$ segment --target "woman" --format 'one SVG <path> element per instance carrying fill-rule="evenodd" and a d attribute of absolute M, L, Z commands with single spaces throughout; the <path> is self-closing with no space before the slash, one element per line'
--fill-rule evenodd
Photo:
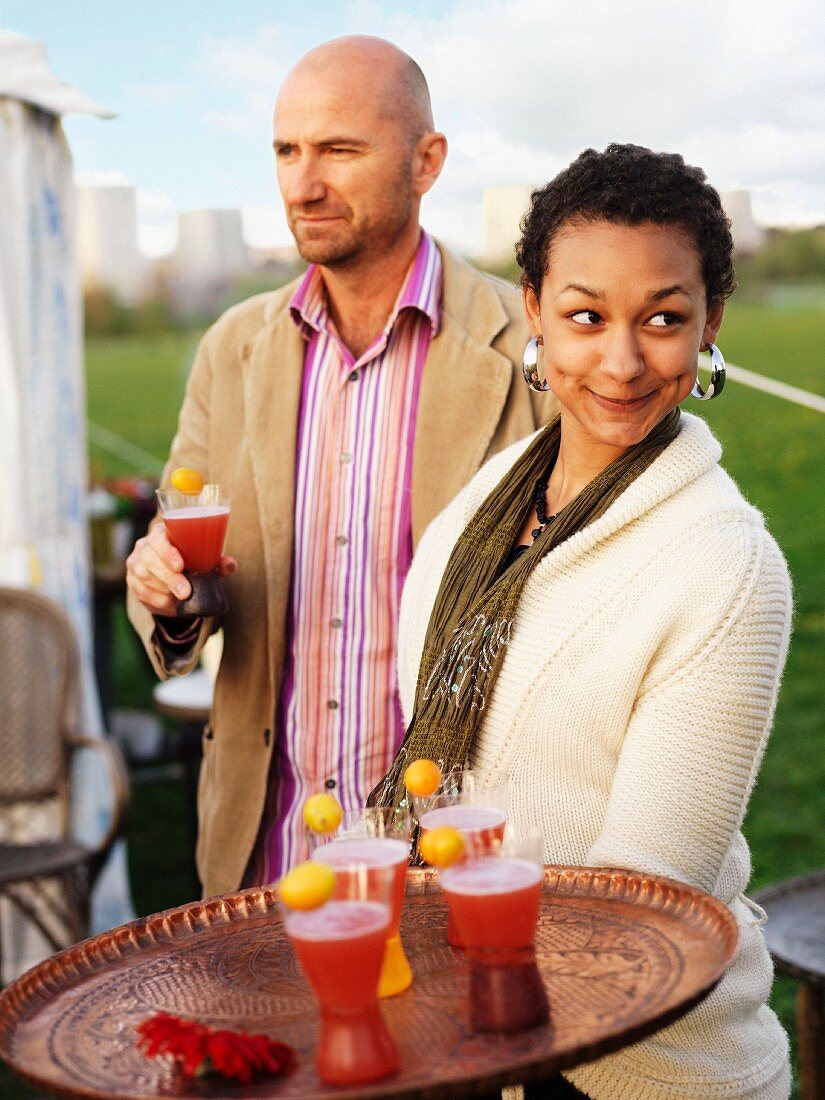
<path fill-rule="evenodd" d="M 580 1092 L 597 1100 L 732 1097 L 785 1098 L 791 1088 L 786 1035 L 766 1003 L 773 975 L 755 909 L 743 895 L 751 867 L 740 827 L 771 723 L 789 636 L 791 600 L 786 564 L 759 516 L 718 464 L 722 449 L 702 420 L 678 409 L 687 396 L 715 396 L 722 389 L 724 365 L 715 344 L 727 297 L 734 287 L 729 226 L 717 194 L 681 157 L 613 144 L 603 154 L 589 150 L 534 196 L 518 249 L 526 311 L 533 337 L 525 357 L 525 376 L 536 386 L 548 385 L 560 402 L 560 419 L 490 461 L 428 530 L 416 556 L 403 596 L 399 661 L 401 699 L 409 727 L 400 756 L 376 797 L 392 797 L 404 761 L 422 755 L 510 773 L 512 821 L 544 830 L 547 862 L 625 866 L 698 885 L 728 903 L 740 924 L 741 950 L 729 972 L 703 1004 L 647 1041 L 566 1075 Z M 704 395 L 697 380 L 697 355 L 710 348 L 715 362 L 711 386 Z"/>

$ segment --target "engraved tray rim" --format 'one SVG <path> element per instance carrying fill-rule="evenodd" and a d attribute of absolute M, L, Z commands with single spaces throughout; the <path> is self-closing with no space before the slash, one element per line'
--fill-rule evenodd
<path fill-rule="evenodd" d="M 626 1024 L 590 1043 L 584 1041 L 551 1057 L 523 1058 L 481 1078 L 444 1081 L 443 1085 L 412 1086 L 395 1077 L 356 1089 L 326 1087 L 306 1098 L 334 1096 L 342 1100 L 384 1096 L 443 1100 L 536 1079 L 580 1065 L 636 1042 L 683 1016 L 713 989 L 738 954 L 739 931 L 736 919 L 725 903 L 695 886 L 662 876 L 620 868 L 552 864 L 545 866 L 543 905 L 549 898 L 614 903 L 661 911 L 676 922 L 689 920 L 694 927 L 704 926 L 715 945 L 715 965 L 709 965 L 702 980 L 677 1002 L 640 1020 Z M 114 1093 L 53 1082 L 16 1061 L 11 1052 L 16 1032 L 59 994 L 81 984 L 83 980 L 150 949 L 190 939 L 213 928 L 240 923 L 279 911 L 275 887 L 270 885 L 209 897 L 141 918 L 86 939 L 43 960 L 0 991 L 0 1058 L 15 1072 L 41 1090 L 61 1096 L 93 1100 L 118 1100 Z M 424 899 L 442 894 L 433 868 L 409 868 L 407 878 L 406 896 Z M 197 1094 L 208 1097 L 210 1090 L 201 1083 Z M 133 1093 L 126 1100 L 139 1100 Z"/>

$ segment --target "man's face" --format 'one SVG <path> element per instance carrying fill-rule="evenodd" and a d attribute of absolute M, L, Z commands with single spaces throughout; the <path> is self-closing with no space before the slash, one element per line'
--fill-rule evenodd
<path fill-rule="evenodd" d="M 288 222 L 303 259 L 328 266 L 342 265 L 388 251 L 418 217 L 418 198 L 413 185 L 413 155 L 399 121 L 389 118 L 379 110 L 375 84 L 371 90 L 362 74 L 320 73 L 316 67 L 309 71 L 295 70 L 283 84 L 274 112 L 274 141 L 277 176 Z"/>

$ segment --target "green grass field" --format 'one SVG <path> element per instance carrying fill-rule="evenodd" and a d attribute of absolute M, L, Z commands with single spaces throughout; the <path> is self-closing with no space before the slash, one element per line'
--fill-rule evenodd
<path fill-rule="evenodd" d="M 825 755 L 823 751 L 825 708 L 822 690 L 825 643 L 825 525 L 823 521 L 822 488 L 825 483 L 825 416 L 731 382 L 722 396 L 702 410 L 724 446 L 724 463 L 747 497 L 762 510 L 789 563 L 795 587 L 795 628 L 772 736 L 744 826 L 754 856 L 752 889 L 800 872 L 825 867 Z M 825 396 L 825 311 L 765 309 L 755 305 L 731 305 L 719 341 L 732 362 Z M 793 1038 L 795 983 L 779 978 L 774 987 L 773 1004 Z"/>
<path fill-rule="evenodd" d="M 786 553 L 794 580 L 796 600 L 795 631 L 773 733 L 745 824 L 753 855 L 753 889 L 790 875 L 825 866 L 825 754 L 822 749 L 825 708 L 822 691 L 825 632 L 825 537 L 821 491 L 825 482 L 825 416 L 730 381 L 722 398 L 705 406 L 689 400 L 686 407 L 705 416 L 724 445 L 724 464 L 750 500 L 765 513 L 769 527 Z M 88 407 L 90 419 L 163 460 L 175 428 L 177 412 L 198 334 L 172 334 L 150 340 L 144 337 L 90 340 L 87 346 Z M 718 343 L 729 361 L 825 396 L 825 310 L 781 308 L 734 301 L 729 308 Z M 154 789 L 140 788 L 130 833 L 130 857 L 134 892 L 139 913 L 149 912 L 187 899 L 188 881 L 184 851 L 170 857 L 167 840 L 161 877 L 157 873 L 158 821 L 184 829 L 185 811 L 174 785 L 163 784 Z M 119 705 L 151 706 L 151 684 L 123 620 L 118 625 L 115 676 Z M 773 1003 L 793 1037 L 793 983 L 776 982 Z M 94 446 L 90 451 L 93 467 L 101 476 L 135 472 L 129 465 Z M 37 1095 L 0 1076 L 0 1091 L 12 1097 Z M 696 562 L 697 571 L 713 569 L 713 562 Z"/>

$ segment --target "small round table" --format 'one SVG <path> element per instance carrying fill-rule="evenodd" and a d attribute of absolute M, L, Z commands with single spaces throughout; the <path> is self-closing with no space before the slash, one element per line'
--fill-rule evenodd
<path fill-rule="evenodd" d="M 778 972 L 800 981 L 796 1009 L 800 1090 L 803 1100 L 821 1100 L 825 1095 L 825 871 L 818 871 L 783 881 L 756 894 L 753 898 L 766 910 L 769 919 L 765 927 L 766 941 Z"/>

